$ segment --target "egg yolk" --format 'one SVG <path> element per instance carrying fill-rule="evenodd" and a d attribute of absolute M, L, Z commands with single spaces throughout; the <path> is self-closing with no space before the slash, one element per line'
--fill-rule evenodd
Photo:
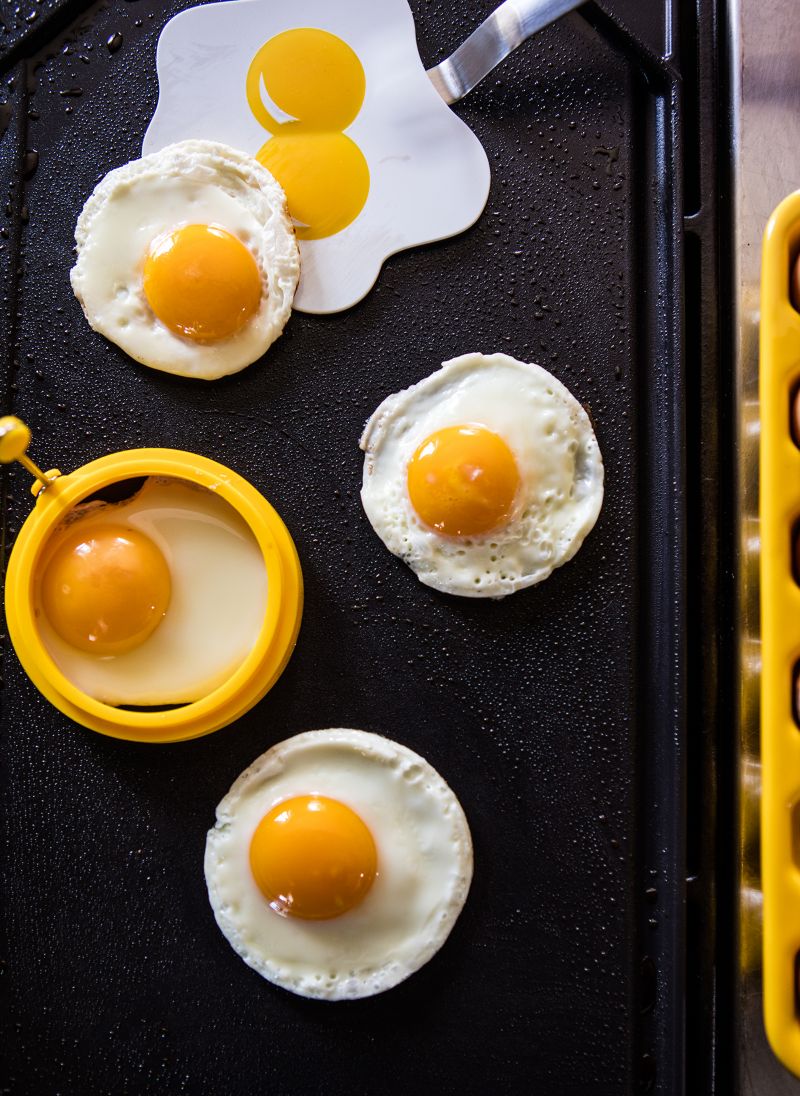
<path fill-rule="evenodd" d="M 211 342 L 229 337 L 241 329 L 258 312 L 262 291 L 261 277 L 254 256 L 239 239 L 224 229 L 214 225 L 189 224 L 157 238 L 151 246 L 145 260 L 143 276 L 144 292 L 150 307 L 161 322 L 172 331 L 198 342 Z"/>
<path fill-rule="evenodd" d="M 427 525 L 446 535 L 469 536 L 487 532 L 501 525 L 510 515 L 520 481 L 518 469 L 512 452 L 502 438 L 480 425 L 460 425 L 441 429 L 426 438 L 414 453 L 407 467 L 407 481 L 410 500 L 420 519 Z"/>
<path fill-rule="evenodd" d="M 250 866 L 257 885 L 275 911 L 282 914 L 308 920 L 330 919 L 346 912 L 360 903 L 371 887 L 377 871 L 377 856 L 374 841 L 368 827 L 353 810 L 336 800 L 319 796 L 299 796 L 278 804 L 262 819 L 254 833 L 250 847 Z"/>
<path fill-rule="evenodd" d="M 137 530 L 114 524 L 91 525 L 81 522 L 65 534 L 51 556 L 42 575 L 40 590 L 42 607 L 48 621 L 59 637 L 74 648 L 99 655 L 120 654 L 139 646 L 157 627 L 165 615 L 170 599 L 170 574 L 166 560 L 153 541 Z"/>

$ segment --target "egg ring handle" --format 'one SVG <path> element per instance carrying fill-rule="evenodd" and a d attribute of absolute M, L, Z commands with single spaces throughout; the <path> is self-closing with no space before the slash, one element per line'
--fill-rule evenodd
<path fill-rule="evenodd" d="M 195 738 L 230 724 L 257 703 L 279 678 L 294 648 L 302 616 L 303 586 L 298 554 L 290 535 L 279 515 L 261 494 L 238 474 L 210 459 L 184 451 L 165 449 L 138 449 L 105 456 L 51 482 L 22 527 L 9 560 L 6 583 L 6 612 L 10 637 L 22 666 L 36 687 L 57 708 L 78 723 L 109 736 L 134 741 L 167 743 Z M 206 488 L 231 505 L 252 531 L 263 557 L 267 574 L 267 604 L 264 622 L 249 655 L 226 682 L 199 700 L 164 711 L 133 711 L 108 705 L 87 695 L 68 680 L 46 650 L 37 628 L 34 593 L 37 566 L 51 534 L 75 506 L 108 485 L 128 479 L 155 476 L 169 477 Z"/>

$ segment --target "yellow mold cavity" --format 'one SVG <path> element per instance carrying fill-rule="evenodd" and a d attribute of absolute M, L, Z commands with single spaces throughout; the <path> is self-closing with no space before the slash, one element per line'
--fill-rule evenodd
<path fill-rule="evenodd" d="M 800 950 L 800 864 L 797 832 L 800 797 L 800 729 L 794 696 L 800 652 L 800 586 L 794 557 L 797 553 L 796 537 L 800 534 L 800 452 L 792 433 L 792 400 L 800 381 L 800 316 L 790 296 L 790 271 L 800 252 L 800 190 L 781 202 L 765 228 L 762 265 L 760 356 L 761 449 L 760 454 L 761 616 L 762 650 L 761 704 L 762 797 L 761 804 L 761 857 L 764 903 L 763 944 L 764 1017 L 767 1034 L 774 1052 L 785 1065 L 800 1077 L 800 1016 L 798 1012 L 797 957 Z"/>

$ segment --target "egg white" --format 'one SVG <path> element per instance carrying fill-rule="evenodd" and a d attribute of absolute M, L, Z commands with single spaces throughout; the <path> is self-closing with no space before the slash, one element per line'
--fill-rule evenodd
<path fill-rule="evenodd" d="M 350 729 L 330 729 L 299 734 L 271 748 L 242 773 L 218 807 L 216 825 L 209 831 L 205 856 L 205 874 L 211 905 L 219 928 L 243 960 L 267 980 L 302 996 L 334 1000 L 372 996 L 398 984 L 432 958 L 446 940 L 465 902 L 472 875 L 472 845 L 468 825 L 458 800 L 443 779 L 425 760 L 402 745 L 374 734 Z M 249 845 L 260 820 L 278 803 L 299 795 L 322 795 L 337 799 L 355 811 L 370 829 L 377 848 L 378 873 L 369 891 L 359 906 L 331 920 L 309 921 L 281 915 L 272 910 L 254 880 L 249 863 Z"/>
<path fill-rule="evenodd" d="M 142 364 L 174 374 L 208 380 L 239 371 L 263 355 L 283 329 L 289 317 L 299 275 L 299 253 L 283 190 L 271 174 L 253 158 L 219 143 L 189 139 L 115 169 L 101 180 L 84 206 L 75 230 L 77 261 L 71 272 L 71 284 L 91 326 Z M 183 225 L 198 223 L 222 227 L 246 245 L 258 265 L 263 290 L 259 310 L 235 335 L 203 344 L 173 332 L 155 316 L 145 296 L 142 277 L 146 255 L 153 240 Z"/>
<path fill-rule="evenodd" d="M 485 355 L 473 353 L 450 360 L 428 378 L 384 400 L 366 424 L 360 443 L 365 455 L 361 498 L 367 517 L 386 547 L 405 561 L 423 583 L 445 593 L 471 597 L 501 597 L 544 580 L 553 570 L 573 557 L 596 522 L 603 500 L 603 461 L 588 415 L 565 386 L 540 365 L 520 362 L 504 354 Z M 446 536 L 424 524 L 414 510 L 407 488 L 407 464 L 419 445 L 434 432 L 448 426 L 479 424 L 501 436 L 514 454 L 522 483 L 508 522 L 488 533 L 469 537 Z"/>
<path fill-rule="evenodd" d="M 115 504 L 96 502 L 75 509 L 66 524 L 88 520 L 94 524 L 127 525 L 147 535 L 156 545 L 168 563 L 171 585 L 170 600 L 163 620 L 139 646 L 120 654 L 102 656 L 78 650 L 61 639 L 50 625 L 36 595 L 37 626 L 46 650 L 69 681 L 88 695 L 107 704 L 144 706 L 181 704 L 199 700 L 227 681 L 252 650 L 264 621 L 267 602 L 267 575 L 263 556 L 251 529 L 229 504 L 206 489 L 182 480 L 152 478 L 131 499 Z"/>

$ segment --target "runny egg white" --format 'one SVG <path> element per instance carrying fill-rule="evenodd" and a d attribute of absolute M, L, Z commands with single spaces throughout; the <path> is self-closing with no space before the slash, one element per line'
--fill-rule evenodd
<path fill-rule="evenodd" d="M 283 189 L 256 159 L 219 143 L 191 140 L 177 143 L 112 171 L 99 183 L 85 205 L 75 229 L 77 260 L 71 272 L 71 284 L 91 326 L 143 364 L 166 372 L 202 379 L 214 379 L 240 370 L 261 356 L 281 332 L 288 319 L 299 276 L 299 253 Z"/>
<path fill-rule="evenodd" d="M 35 604 L 37 624 L 44 646 L 65 677 L 86 694 L 109 705 L 154 706 L 189 703 L 203 698 L 230 678 L 250 653 L 263 625 L 267 604 L 267 574 L 263 555 L 253 533 L 231 505 L 207 489 L 182 480 L 151 477 L 134 496 L 118 503 L 94 501 L 78 506 L 51 535 L 36 571 Z"/>
<path fill-rule="evenodd" d="M 545 579 L 557 567 L 573 557 L 596 522 L 603 499 L 603 461 L 588 415 L 564 385 L 539 365 L 520 362 L 504 354 L 486 355 L 475 353 L 452 359 L 423 381 L 385 399 L 367 422 L 360 444 L 366 453 L 361 498 L 367 517 L 386 546 L 408 564 L 423 583 L 444 592 L 463 596 L 499 598 Z"/>
<path fill-rule="evenodd" d="M 472 877 L 472 844 L 466 818 L 452 790 L 426 761 L 399 743 L 359 730 L 333 729 L 302 733 L 271 748 L 242 773 L 217 808 L 216 824 L 207 835 L 205 875 L 214 916 L 225 937 L 245 962 L 270 982 L 303 996 L 335 1000 L 370 996 L 395 986 L 432 958 L 446 940 L 464 904 Z"/>

